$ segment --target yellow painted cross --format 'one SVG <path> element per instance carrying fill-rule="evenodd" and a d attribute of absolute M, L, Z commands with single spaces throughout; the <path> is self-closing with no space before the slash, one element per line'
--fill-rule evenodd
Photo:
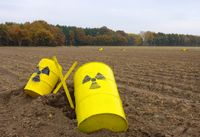
<path fill-rule="evenodd" d="M 63 76 L 62 72 L 59 68 L 59 66 L 56 56 L 53 56 L 53 59 L 59 72 L 59 75 L 61 82 L 58 86 L 60 85 L 60 87 L 57 87 L 53 92 L 53 93 L 57 93 L 57 92 L 61 86 L 62 84 L 63 86 L 63 87 L 69 102 L 71 108 L 74 109 L 74 105 L 70 95 L 69 91 L 65 82 L 65 80 Z M 74 66 L 74 63 L 73 66 L 71 68 L 70 73 L 68 70 L 68 72 L 65 76 L 66 80 L 67 78 L 72 71 L 74 67 L 75 67 L 77 63 L 76 61 Z"/>
<path fill-rule="evenodd" d="M 70 75 L 72 71 L 73 71 L 77 64 L 77 61 L 75 61 L 68 71 L 64 77 L 64 81 L 68 80 L 67 79 Z M 62 86 L 62 82 L 60 82 L 54 90 L 53 93 L 56 94 L 61 87 Z"/>

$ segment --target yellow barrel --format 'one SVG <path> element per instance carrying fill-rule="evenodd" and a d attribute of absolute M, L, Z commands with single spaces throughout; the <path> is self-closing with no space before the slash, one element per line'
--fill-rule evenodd
<path fill-rule="evenodd" d="M 31 76 L 29 80 L 24 89 L 25 92 L 31 96 L 35 97 L 45 95 L 51 93 L 55 86 L 58 81 L 59 77 L 59 73 L 56 67 L 55 62 L 51 59 L 43 58 L 39 63 L 35 71 Z M 61 70 L 63 69 L 61 68 L 63 67 L 59 66 Z"/>
<path fill-rule="evenodd" d="M 83 65 L 77 70 L 74 76 L 74 85 L 75 91 L 74 96 L 75 94 L 76 110 L 75 108 L 78 123 L 78 127 L 80 131 L 87 132 L 93 132 L 102 129 L 108 129 L 115 132 L 126 131 L 128 127 L 128 124 L 125 115 L 120 97 L 118 91 L 113 72 L 109 66 L 103 63 L 99 62 L 91 62 Z"/>

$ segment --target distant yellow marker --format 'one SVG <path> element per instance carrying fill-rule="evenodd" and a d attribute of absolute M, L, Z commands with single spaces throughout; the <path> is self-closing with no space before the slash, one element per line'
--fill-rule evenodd
<path fill-rule="evenodd" d="M 56 56 L 53 56 L 53 59 L 55 63 L 58 70 L 59 70 L 59 74 L 61 82 L 65 91 L 67 97 L 70 104 L 70 106 L 73 110 L 74 109 L 74 105 L 72 101 L 71 97 L 69 93 L 69 91 L 65 82 L 64 79 L 62 72 L 59 68 L 59 64 L 57 60 Z"/>
<path fill-rule="evenodd" d="M 122 51 L 126 51 L 125 47 L 124 49 L 123 47 Z"/>
<path fill-rule="evenodd" d="M 100 48 L 97 50 L 102 51 L 104 50 L 104 48 Z"/>
<path fill-rule="evenodd" d="M 182 49 L 180 50 L 182 51 L 188 51 L 188 49 L 184 48 Z"/>

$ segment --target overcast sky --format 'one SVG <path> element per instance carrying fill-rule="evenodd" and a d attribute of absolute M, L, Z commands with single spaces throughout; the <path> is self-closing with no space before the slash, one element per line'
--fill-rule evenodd
<path fill-rule="evenodd" d="M 40 20 L 45 20 L 49 23 L 53 24 L 57 24 L 70 26 L 89 27 L 97 27 L 106 26 L 112 29 L 117 30 L 123 30 L 130 33 L 138 33 L 141 31 L 149 31 L 169 33 L 174 33 L 193 34 L 200 35 L 200 0 L 0 0 L 0 23 L 11 22 L 16 22 L 23 23 L 27 21 Z"/>

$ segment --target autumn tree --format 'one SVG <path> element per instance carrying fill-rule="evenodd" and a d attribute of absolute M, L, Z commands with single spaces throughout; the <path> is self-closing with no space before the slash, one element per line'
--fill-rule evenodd
<path fill-rule="evenodd" d="M 74 42 L 75 40 L 75 45 L 86 45 L 87 43 L 86 42 L 86 38 L 84 30 L 81 28 L 76 28 L 74 32 L 75 37 Z"/>
<path fill-rule="evenodd" d="M 128 45 L 142 46 L 141 45 L 143 44 L 142 37 L 140 35 L 134 34 L 129 34 L 128 37 Z"/>
<path fill-rule="evenodd" d="M 153 41 L 154 43 L 155 33 L 153 32 L 148 31 L 144 32 L 141 32 L 140 34 L 143 40 L 143 44 L 146 45 L 153 45 L 154 44 Z"/>
<path fill-rule="evenodd" d="M 23 41 L 27 39 L 28 34 L 27 30 L 23 29 L 21 25 L 19 24 L 13 24 L 8 27 L 8 32 L 10 37 L 8 38 L 10 38 L 9 41 L 15 45 L 21 46 Z"/>
<path fill-rule="evenodd" d="M 29 28 L 31 31 L 31 36 L 33 40 L 33 45 L 39 45 L 37 44 L 44 46 L 58 46 L 65 45 L 65 35 L 63 33 L 58 27 L 51 25 L 44 21 L 33 21 L 35 22 L 31 23 Z"/>
<path fill-rule="evenodd" d="M 70 31 L 69 34 L 69 42 L 70 46 L 74 45 L 75 38 L 75 34 L 74 31 Z"/>
<path fill-rule="evenodd" d="M 9 37 L 9 35 L 8 31 L 7 26 L 6 26 L 2 24 L 0 24 L 0 43 L 1 47 L 3 45 L 8 45 L 10 35 Z"/>

